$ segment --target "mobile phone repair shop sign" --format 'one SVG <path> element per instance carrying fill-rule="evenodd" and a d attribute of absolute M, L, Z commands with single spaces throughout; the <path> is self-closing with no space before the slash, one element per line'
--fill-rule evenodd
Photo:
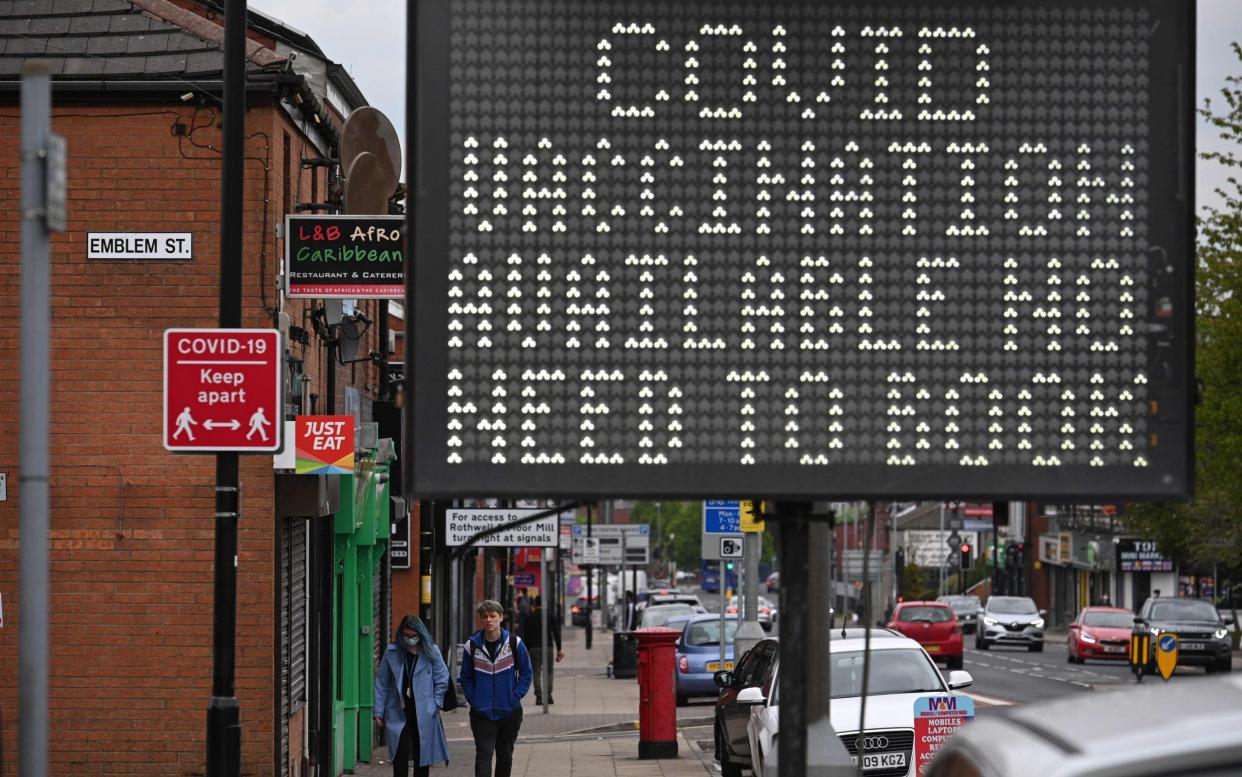
<path fill-rule="evenodd" d="M 1179 0 L 1041 0 L 1029 2 L 604 2 L 600 0 L 450 0 L 418 4 L 418 146 L 413 276 L 416 371 L 407 396 L 414 411 L 414 485 L 420 495 L 740 497 L 760 493 L 817 498 L 1077 498 L 1177 499 L 1191 491 L 1193 5 Z"/>
<path fill-rule="evenodd" d="M 285 274 L 287 281 L 287 296 L 293 298 L 402 299 L 404 295 L 405 218 L 401 216 L 347 216 L 287 215 L 285 226 Z"/>

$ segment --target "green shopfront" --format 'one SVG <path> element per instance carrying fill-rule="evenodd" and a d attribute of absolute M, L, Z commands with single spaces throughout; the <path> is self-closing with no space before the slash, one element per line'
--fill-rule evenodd
<path fill-rule="evenodd" d="M 370 762 L 375 729 L 371 724 L 374 668 L 388 641 L 389 634 L 381 633 L 388 621 L 385 578 L 386 572 L 385 559 L 390 522 L 390 463 L 378 463 L 373 454 L 360 458 L 353 475 L 340 476 L 341 508 L 335 513 L 333 596 L 333 697 L 332 714 L 334 775 L 353 771 L 358 762 Z"/>

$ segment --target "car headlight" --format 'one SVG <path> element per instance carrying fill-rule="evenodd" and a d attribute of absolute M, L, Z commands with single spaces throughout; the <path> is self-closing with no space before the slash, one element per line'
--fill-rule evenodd
<path fill-rule="evenodd" d="M 1046 622 L 1041 618 L 1031 621 L 1030 626 L 1035 628 L 1040 629 L 1044 628 Z"/>
<path fill-rule="evenodd" d="M 1214 639 L 1223 639 L 1228 636 L 1228 629 L 1224 628 L 1220 628 L 1214 632 Z"/>
<path fill-rule="evenodd" d="M 1149 633 L 1154 636 L 1158 636 L 1161 632 L 1160 628 L 1155 626 L 1149 626 L 1148 629 Z"/>
<path fill-rule="evenodd" d="M 989 616 L 983 616 L 982 620 L 985 624 L 989 626 L 993 626 L 998 625 L 999 621 Z"/>
<path fill-rule="evenodd" d="M 1085 632 L 1080 632 L 1080 638 L 1083 642 L 1092 643 L 1096 643 L 1097 639 L 1090 634 Z"/>

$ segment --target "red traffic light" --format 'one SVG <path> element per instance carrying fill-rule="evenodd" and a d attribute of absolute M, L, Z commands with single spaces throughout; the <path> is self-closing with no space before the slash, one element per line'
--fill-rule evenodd
<path fill-rule="evenodd" d="M 968 543 L 963 543 L 960 549 L 962 553 L 967 553 L 967 554 L 971 552 L 971 545 Z"/>

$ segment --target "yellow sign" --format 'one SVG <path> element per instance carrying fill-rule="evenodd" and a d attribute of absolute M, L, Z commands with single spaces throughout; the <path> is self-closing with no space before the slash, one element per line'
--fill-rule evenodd
<path fill-rule="evenodd" d="M 1156 663 L 1161 676 L 1166 681 L 1170 679 L 1177 665 L 1178 647 L 1178 636 L 1173 633 L 1160 633 L 1156 639 Z"/>
<path fill-rule="evenodd" d="M 765 532 L 765 523 L 763 519 L 759 517 L 762 513 L 762 503 L 757 503 L 751 500 L 742 500 L 740 503 L 740 528 L 742 532 Z"/>

